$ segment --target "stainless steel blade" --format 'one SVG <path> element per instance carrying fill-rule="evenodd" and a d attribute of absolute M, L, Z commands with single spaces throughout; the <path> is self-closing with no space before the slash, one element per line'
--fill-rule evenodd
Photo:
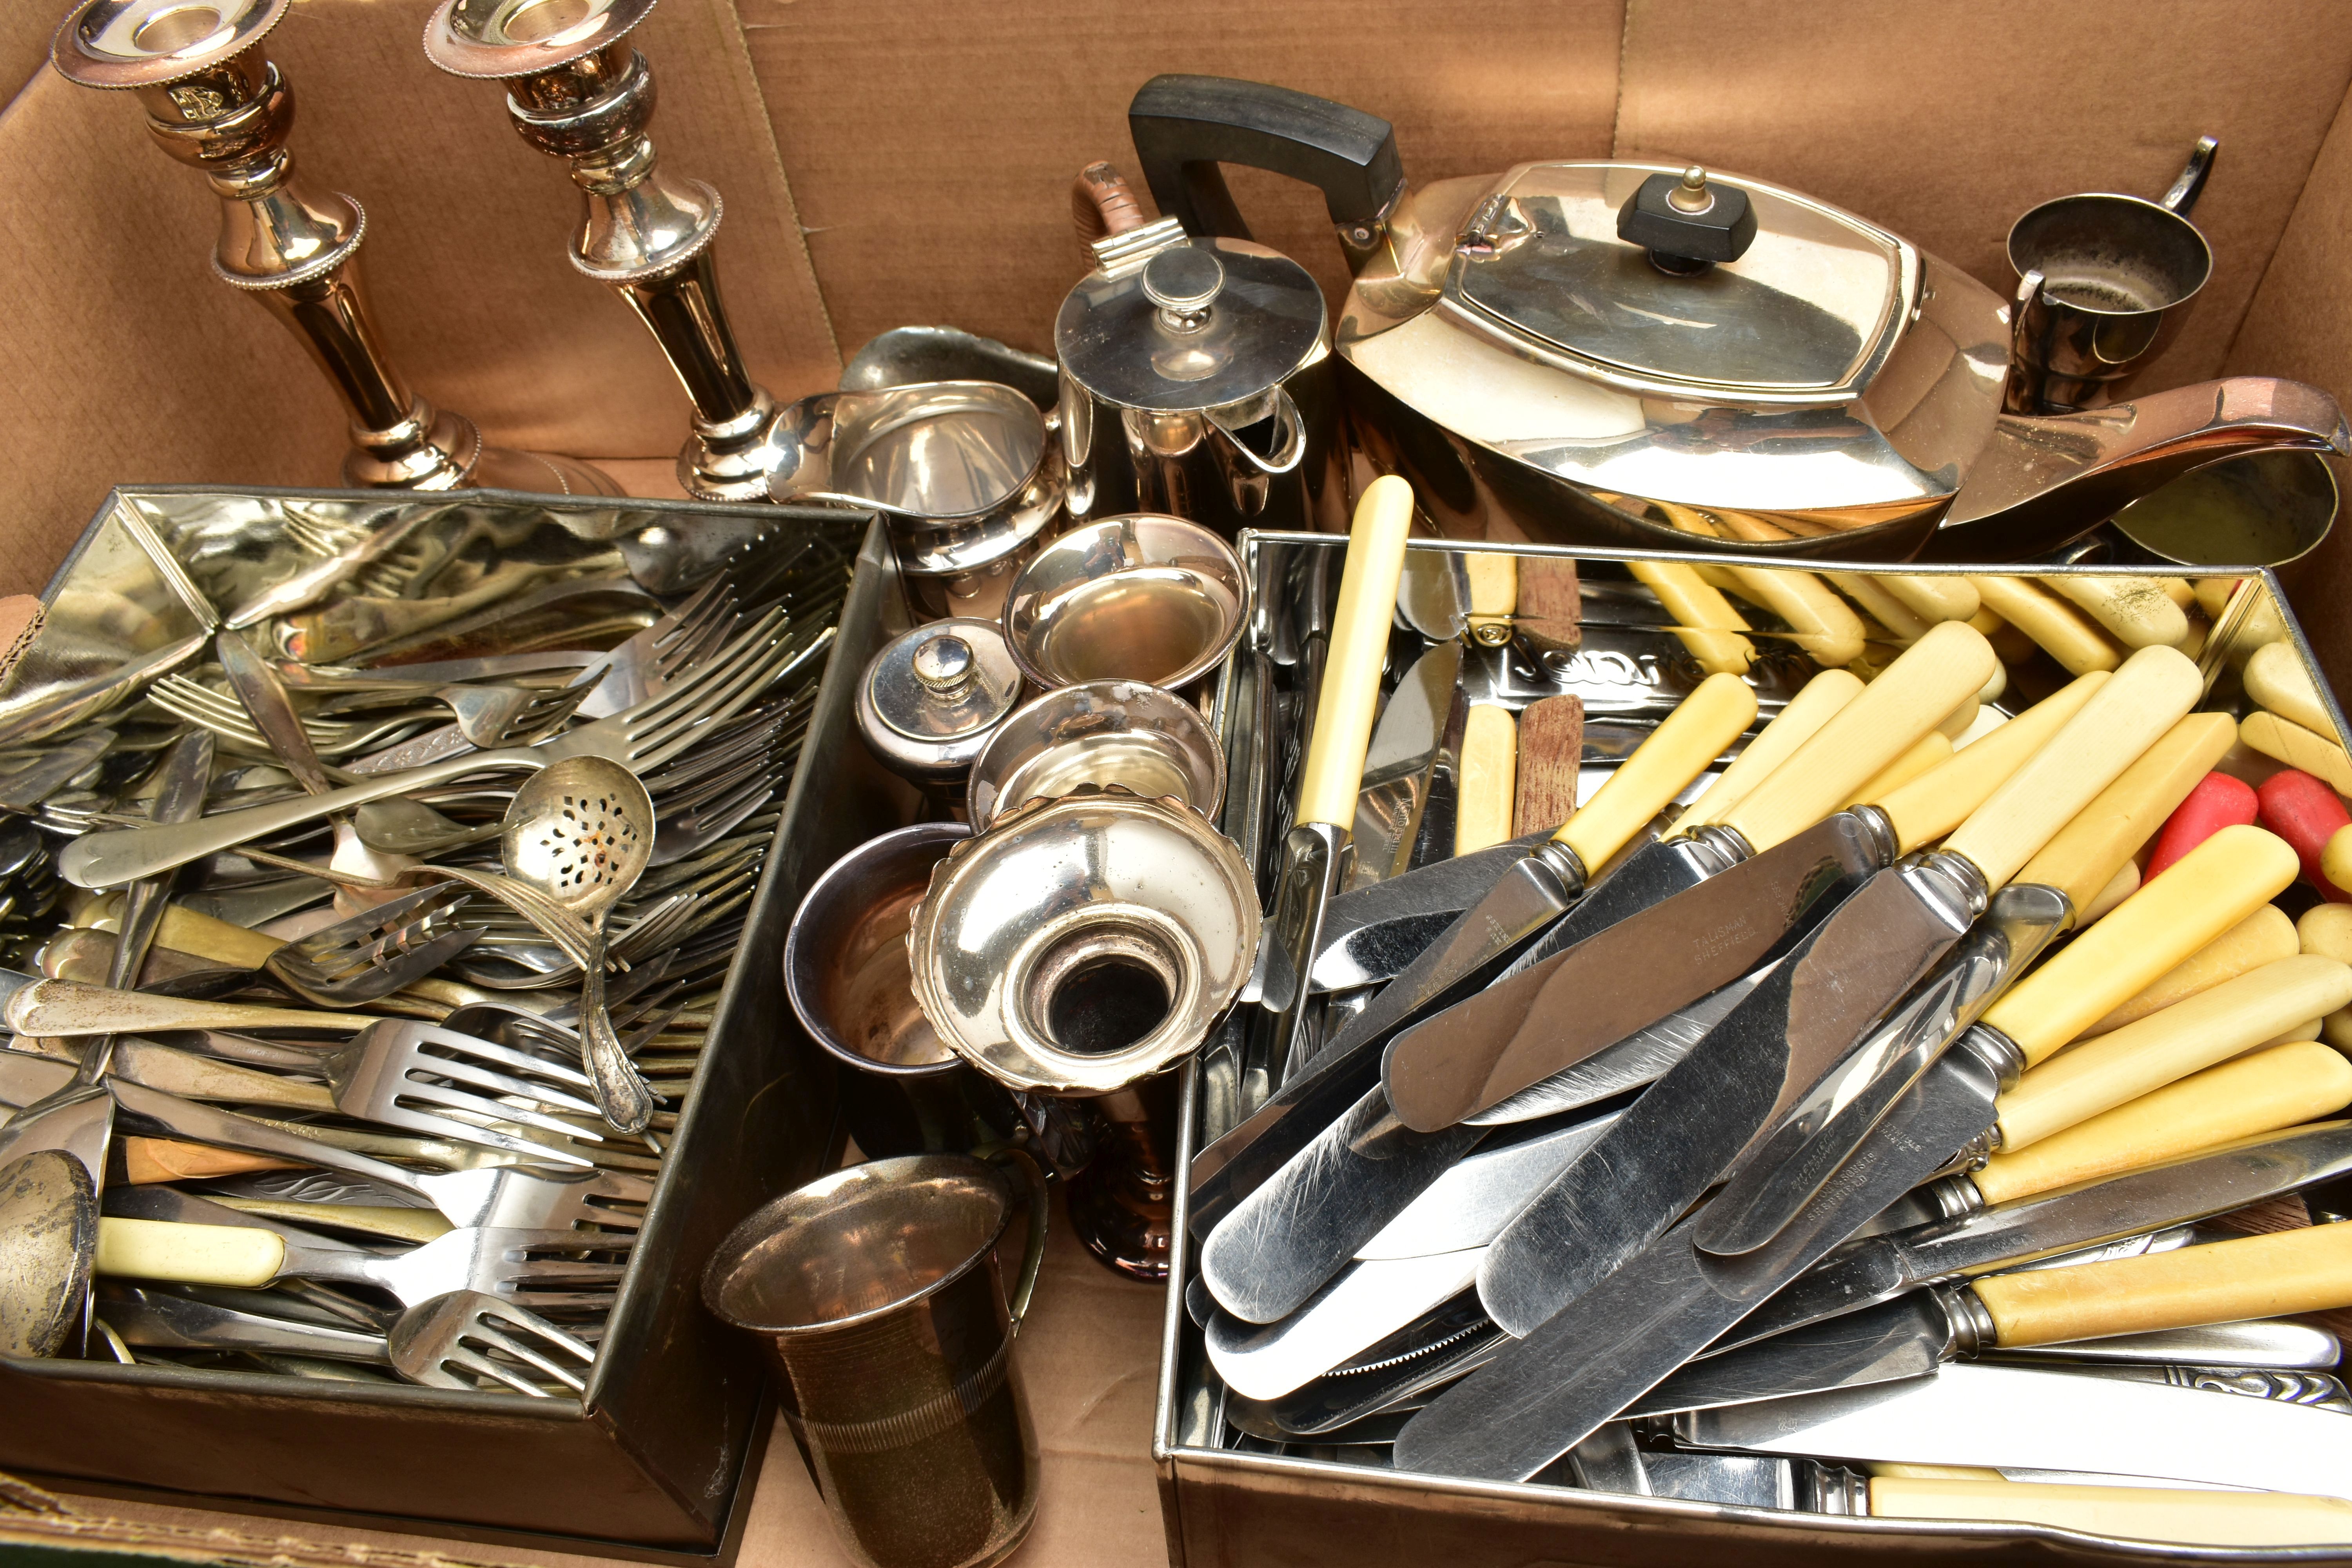
<path fill-rule="evenodd" d="M 1652 1082 L 1679 1062 L 1772 971 L 1769 964 L 1574 1066 L 1540 1081 L 1465 1121 L 1465 1125 L 1486 1126 L 1506 1125 L 1578 1109 Z"/>
<path fill-rule="evenodd" d="M 1685 1365 L 1633 1403 L 1624 1413 L 1631 1416 L 1656 1415 L 1919 1376 L 1937 1369 L 1954 1351 L 1951 1324 L 1935 1292 L 1923 1291 L 1770 1339 L 1733 1352 L 1706 1357 Z"/>
<path fill-rule="evenodd" d="M 1269 1401 L 1288 1394 L 1328 1372 L 1467 1288 L 1475 1273 L 1478 1248 L 1462 1252 L 1358 1262 L 1346 1267 L 1308 1301 L 1276 1323 L 1247 1323 L 1222 1311 L 1212 1316 L 1204 1338 L 1211 1362 L 1230 1388 L 1247 1398 Z"/>
<path fill-rule="evenodd" d="M 1354 854 L 1346 886 L 1351 889 L 1369 888 L 1411 870 L 1435 795 L 1443 789 L 1451 802 L 1459 767 L 1461 740 L 1467 707 L 1460 691 L 1461 643 L 1448 640 L 1430 648 L 1410 668 L 1388 697 L 1368 747 L 1350 836 Z M 1448 808 L 1445 837 L 1450 852 L 1452 810 Z"/>
<path fill-rule="evenodd" d="M 1975 910 L 1930 867 L 1907 862 L 1879 874 L 1833 911 L 1688 1057 L 1649 1088 L 1616 1127 L 1530 1205 L 1493 1244 L 1480 1273 L 1480 1298 L 1505 1330 L 1523 1337 L 1654 1240 L 1698 1199 L 1747 1143 L 1865 1037 L 1872 1027 L 1965 931 Z"/>
<path fill-rule="evenodd" d="M 1972 1050 L 1947 1052 L 1893 1109 L 1874 1135 L 1798 1219 L 1764 1249 L 1732 1259 L 1699 1253 L 1691 1241 L 1689 1221 L 1678 1226 L 1523 1340 L 1507 1345 L 1486 1366 L 1431 1403 L 1400 1435 L 1395 1455 L 1399 1469 L 1514 1480 L 1531 1477 L 1652 1387 L 1901 1194 L 1933 1174 L 1990 1121 L 2000 1079 Z"/>
<path fill-rule="evenodd" d="M 1278 1399 L 1263 1403 L 1255 1415 L 1262 1423 L 1300 1438 L 1314 1438 L 1379 1413 L 1418 1406 L 1431 1391 L 1453 1382 L 1490 1360 L 1499 1348 L 1513 1342 L 1478 1308 L 1474 1293 L 1466 1291 L 1368 1350 L 1341 1367 Z"/>
<path fill-rule="evenodd" d="M 1885 862 L 1883 844 L 1865 817 L 1842 812 L 1775 848 L 1735 865 L 1712 837 L 1663 840 L 1632 855 L 1540 939 L 1559 950 L 1550 961 L 1500 979 L 1475 996 L 1399 1035 L 1389 1049 L 1382 1075 L 1401 1116 L 1416 1128 L 1442 1127 L 1469 1117 L 1643 1029 L 1765 963 L 1796 933 L 1822 919 Z"/>
<path fill-rule="evenodd" d="M 1848 1244 L 1773 1297 L 1727 1337 L 1720 1348 L 1727 1349 L 1869 1306 L 1932 1282 L 1978 1274 L 2209 1216 L 2352 1173 L 2352 1121 L 2335 1121 L 2242 1141 L 2229 1147 Z"/>
<path fill-rule="evenodd" d="M 1355 1252 L 1359 1259 L 1409 1258 L 1485 1247 L 1529 1199 L 1613 1124 L 1614 1113 L 1549 1131 L 1517 1142 L 1478 1150 L 1449 1169 Z"/>
<path fill-rule="evenodd" d="M 1370 886 L 1336 894 L 1326 914 L 1322 946 L 1315 961 L 1309 983 L 1316 991 L 1345 990 L 1391 980 L 1439 939 L 1458 915 L 1478 903 L 1508 868 L 1549 834 L 1543 830 L 1465 856 L 1433 861 Z"/>
<path fill-rule="evenodd" d="M 1691 1413 L 1675 1420 L 1676 1437 L 1696 1447 L 1796 1454 L 1826 1454 L 1869 1461 L 2013 1468 L 2140 1476 L 2340 1498 L 2352 1497 L 2352 1422 L 2331 1411 L 2225 1393 L 2018 1367 L 1959 1363 L 1922 1378 Z"/>
<path fill-rule="evenodd" d="M 1310 1000 L 1305 978 L 1319 943 L 1322 918 L 1339 879 L 1346 836 L 1326 824 L 1309 823 L 1294 826 L 1285 837 L 1271 911 L 1260 942 L 1264 971 L 1259 992 L 1259 1005 L 1276 1018 L 1265 1061 L 1274 1084 L 1283 1083 L 1300 1050 Z"/>
<path fill-rule="evenodd" d="M 1824 1076 L 1752 1142 L 1730 1168 L 1701 1222 L 1696 1237 L 1704 1250 L 1737 1254 L 1762 1245 L 1793 1216 L 1864 1140 L 1885 1110 L 1958 1033 L 1961 1020 L 1977 1016 L 1991 994 L 2071 926 L 2075 914 L 2065 894 L 2052 887 L 2021 883 L 1999 890 L 1971 933 L 1834 1071 Z"/>

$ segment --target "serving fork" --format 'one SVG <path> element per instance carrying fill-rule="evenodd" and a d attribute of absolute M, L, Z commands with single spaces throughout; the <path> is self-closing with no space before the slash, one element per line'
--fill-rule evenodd
<path fill-rule="evenodd" d="M 314 795 L 168 826 L 92 832 L 79 837 L 61 854 L 59 868 L 68 880 L 88 888 L 111 887 L 384 797 L 426 788 L 490 768 L 538 769 L 568 756 L 598 755 L 641 772 L 681 755 L 703 737 L 709 727 L 747 708 L 772 684 L 820 658 L 835 641 L 835 627 L 795 635 L 782 610 L 772 610 L 663 693 L 616 716 L 583 726 L 536 746 L 482 752 Z"/>

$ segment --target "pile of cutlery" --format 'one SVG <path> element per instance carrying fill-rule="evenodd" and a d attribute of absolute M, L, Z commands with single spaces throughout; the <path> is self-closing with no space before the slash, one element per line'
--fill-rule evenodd
<path fill-rule="evenodd" d="M 500 599 L 436 589 L 430 578 L 453 548 L 429 531 L 399 542 L 319 541 L 319 563 L 232 614 L 203 661 L 160 675 L 145 662 L 80 720 L 0 751 L 0 1203 L 86 1200 L 91 1217 L 67 1301 L 35 1352 L 360 1382 L 395 1380 L 545 1396 L 582 1393 L 651 1201 L 775 831 L 848 580 L 855 523 L 760 539 L 660 599 L 616 570 Z M 608 1033 L 635 1115 L 597 1068 L 594 1032 Z M 541 775 L 586 781 L 536 796 L 523 785 Z M 535 833 L 572 858 L 530 859 Z"/>
<path fill-rule="evenodd" d="M 1247 707 L 1234 754 L 1258 761 L 1227 821 L 1275 867 L 1257 1010 L 1203 1061 L 1203 1139 L 1189 1167 L 1187 1313 L 1203 1339 L 1227 1447 L 1437 1474 L 1850 1512 L 1870 1506 L 1851 1463 L 1969 1467 L 1982 1478 L 2238 1488 L 2352 1499 L 2352 1428 L 2334 1333 L 2305 1320 L 2352 1305 L 2352 1229 L 2336 1229 L 2352 1163 L 2352 923 L 2284 822 L 2207 822 L 2141 882 L 2142 852 L 2217 767 L 2254 775 L 2343 754 L 2317 698 L 2248 681 L 2247 719 L 2194 710 L 2252 647 L 2196 660 L 2214 629 L 2260 614 L 2203 586 L 2138 580 L 1801 575 L 1858 633 L 1830 650 L 1727 572 L 1667 562 L 1587 571 L 1570 637 L 1463 640 L 1417 578 L 1483 558 L 1412 553 L 1391 636 L 1356 676 L 1385 689 L 1351 835 L 1324 809 L 1280 837 L 1297 756 L 1306 703 L 1338 689 L 1318 661 L 1366 642 L 1326 550 L 1265 563 L 1272 604 L 1237 668 Z M 1465 756 L 1465 705 L 1516 717 L 1520 803 L 1534 773 L 1583 773 L 1565 824 L 1503 813 L 1485 834 L 1422 832 L 1434 813 L 1454 823 L 1485 764 Z M 1542 702 L 1579 701 L 1583 726 L 1538 731 Z M 2275 736 L 2294 720 L 2323 731 L 2290 758 Z"/>

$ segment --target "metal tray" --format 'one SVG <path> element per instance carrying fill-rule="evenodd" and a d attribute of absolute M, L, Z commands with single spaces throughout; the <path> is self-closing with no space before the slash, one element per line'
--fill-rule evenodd
<path fill-rule="evenodd" d="M 2255 1550 L 2160 1544 L 2023 1524 L 1873 1520 L 1598 1492 L 1563 1486 L 1473 1482 L 1274 1452 L 1239 1452 L 1221 1415 L 1223 1390 L 1183 1306 L 1183 1286 L 1196 1271 L 1184 1209 L 1193 1151 L 1232 1123 L 1233 1074 L 1222 1033 L 1183 1074 L 1176 1213 L 1153 1440 L 1170 1563 L 1176 1568 L 1273 1568 L 1341 1561 L 1355 1568 L 1528 1568 L 1592 1564 L 1672 1568 L 1713 1558 L 1749 1568 L 1817 1568 L 1821 1563 L 2352 1563 L 2352 1545 Z M 2350 731 L 2273 572 L 2200 572 L 2179 567 L 2035 566 L 2026 573 L 2247 578 L 2251 584 L 2229 603 L 2200 660 L 2208 679 L 2202 709 L 2239 711 L 2244 696 L 2227 658 L 2273 607 L 2324 695 L 2339 737 Z M 1257 607 L 1249 632 L 1219 675 L 1219 731 L 1236 757 L 1236 668 L 1276 635 L 1284 590 L 1274 577 L 1302 551 L 1328 552 L 1332 575 L 1346 541 L 1331 535 L 1269 533 L 1243 536 Z M 1266 878 L 1273 870 L 1287 814 L 1281 758 L 1304 749 L 1294 721 L 1255 752 L 1254 778 L 1237 769 L 1229 788 L 1226 825 Z M 1496 550 L 1594 563 L 1653 559 L 1759 566 L 1752 559 L 1413 541 L 1414 550 Z M 1301 664 L 1276 667 L 1276 687 L 1295 693 Z M 1982 573 L 1985 569 L 1910 565 L 1905 573 Z M 1801 568 L 1834 577 L 1845 569 L 1808 563 Z"/>
<path fill-rule="evenodd" d="M 853 733 L 854 679 L 879 645 L 908 623 L 893 553 L 879 525 L 869 521 L 798 771 L 656 1194 L 584 1399 L 566 1400 L 70 1361 L 0 1362 L 0 1468 L 64 1490 L 667 1562 L 708 1562 L 731 1552 L 771 1421 L 757 1345 L 707 1316 L 698 1298 L 701 1264 L 740 1216 L 836 1163 L 842 1145 L 833 1063 L 804 1036 L 782 996 L 781 942 L 804 884 L 845 849 L 911 816 L 913 792 L 874 763 Z M 158 487 L 114 491 L 43 595 L 94 595 L 100 614 L 56 617 L 20 667 L 8 705 L 29 688 L 113 668 L 209 633 L 219 617 L 212 598 L 249 579 L 293 507 L 394 522 L 415 507 L 442 507 L 468 526 L 536 525 L 551 549 L 603 551 L 614 530 L 657 525 L 683 531 L 842 523 L 840 511 L 467 492 L 460 497 L 388 497 L 385 493 Z"/>

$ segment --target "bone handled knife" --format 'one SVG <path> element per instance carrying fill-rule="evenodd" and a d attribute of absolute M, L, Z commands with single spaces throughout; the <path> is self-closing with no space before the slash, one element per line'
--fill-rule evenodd
<path fill-rule="evenodd" d="M 1763 1244 L 1851 1154 L 1894 1099 L 1952 1038 L 1927 1032 L 1892 1037 L 1882 1031 L 1755 1139 L 1730 1170 L 1696 1237 L 1703 1248 L 1737 1253 Z M 2053 837 L 2011 888 L 2021 898 L 2032 889 L 2050 901 L 2060 931 L 2071 927 L 2094 896 L 2231 743 L 2227 715 L 2193 714 L 2180 720 Z"/>
<path fill-rule="evenodd" d="M 1339 879 L 1373 723 L 1412 512 L 1411 486 L 1393 475 L 1369 485 L 1355 512 L 1291 829 L 1285 838 L 1264 941 L 1267 943 L 1261 1004 L 1276 1016 L 1265 1060 L 1277 1083 L 1300 1055 L 1311 997 L 1307 979 L 1318 943 L 1324 911 Z"/>
<path fill-rule="evenodd" d="M 1852 1314 L 1696 1362 L 1661 1383 L 1630 1409 L 1629 1415 L 1661 1415 L 1922 1375 L 1954 1359 L 1997 1351 L 2314 1311 L 2352 1304 L 2352 1228 L 2326 1225 L 2064 1268 L 2001 1274 L 1929 1289 Z"/>
<path fill-rule="evenodd" d="M 2352 1121 L 2337 1121 L 2239 1141 L 2217 1150 L 2165 1152 L 2155 1162 L 2114 1176 L 1988 1206 L 1972 1183 L 1965 1186 L 1966 1211 L 1925 1225 L 1848 1242 L 1743 1321 L 1720 1346 L 1728 1350 L 1878 1304 L 1916 1289 L 2204 1218 L 2352 1173 Z"/>
<path fill-rule="evenodd" d="M 1383 1068 L 1393 1104 L 1408 1125 L 1429 1130 L 1473 1116 L 1748 973 L 1897 856 L 1951 829 L 2091 698 L 2098 684 L 2078 682 L 1882 798 L 1876 808 L 1836 809 L 1932 729 L 1947 697 L 1968 700 L 1992 655 L 1971 630 L 1951 622 L 1949 637 L 1922 639 L 1717 822 L 1641 849 L 1536 944 L 1550 954 L 1397 1037 Z"/>
<path fill-rule="evenodd" d="M 2151 648 L 2137 653 L 1930 856 L 1881 870 L 1801 942 L 1759 986 L 1682 1062 L 1654 1084 L 1614 1128 L 1514 1221 L 1491 1247 L 1480 1274 L 1480 1298 L 1505 1330 L 1524 1335 L 1656 1239 L 1726 1172 L 1743 1147 L 1806 1097 L 1870 1037 L 1882 1016 L 1956 943 L 1990 900 L 2053 835 L 2187 713 L 2203 689 L 2195 664 L 2171 648 Z"/>

